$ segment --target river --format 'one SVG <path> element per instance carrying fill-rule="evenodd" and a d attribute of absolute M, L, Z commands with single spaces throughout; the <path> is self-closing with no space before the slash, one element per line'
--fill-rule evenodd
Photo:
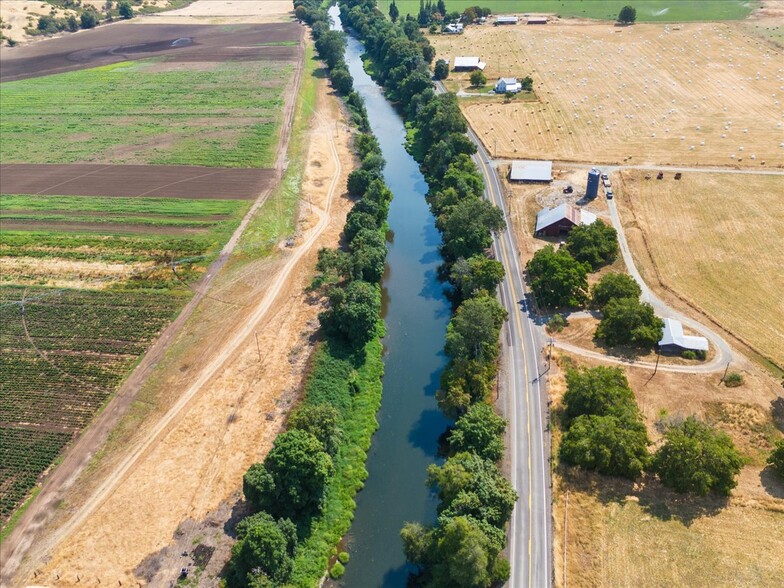
<path fill-rule="evenodd" d="M 356 588 L 393 587 L 404 588 L 410 568 L 406 563 L 399 534 L 404 522 L 416 521 L 431 525 L 436 519 L 437 496 L 425 486 L 427 465 L 440 461 L 437 456 L 437 439 L 449 424 L 438 408 L 435 395 L 446 359 L 442 351 L 450 307 L 435 273 L 442 260 L 438 250 L 441 239 L 425 200 L 427 185 L 416 162 L 404 149 L 405 127 L 402 119 L 363 68 L 361 57 L 365 48 L 356 38 L 347 35 L 346 62 L 354 81 L 354 88 L 364 99 L 372 129 L 379 141 L 386 163 L 384 178 L 394 195 L 390 208 L 387 265 L 382 283 L 384 319 L 386 323 L 383 398 L 378 418 L 380 424 L 368 455 L 367 467 L 369 475 L 364 488 L 357 496 L 357 509 L 348 540 L 351 559 L 340 585 Z M 330 9 L 334 28 L 342 29 L 337 6 Z"/>

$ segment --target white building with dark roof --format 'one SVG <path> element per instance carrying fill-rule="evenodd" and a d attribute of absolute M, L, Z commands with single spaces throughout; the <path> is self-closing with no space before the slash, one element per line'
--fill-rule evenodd
<path fill-rule="evenodd" d="M 684 335 L 683 330 L 682 323 L 675 319 L 669 318 L 665 318 L 662 338 L 659 342 L 659 348 L 662 353 L 669 353 L 680 354 L 685 350 L 707 352 L 709 345 L 708 341 L 705 337 Z"/>

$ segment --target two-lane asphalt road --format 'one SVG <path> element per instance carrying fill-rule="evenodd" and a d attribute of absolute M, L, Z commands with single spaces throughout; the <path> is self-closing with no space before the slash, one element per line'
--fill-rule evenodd
<path fill-rule="evenodd" d="M 520 497 L 513 512 L 509 535 L 509 553 L 511 568 L 510 587 L 547 588 L 551 583 L 551 481 L 549 457 L 550 449 L 548 419 L 544 389 L 541 385 L 541 350 L 544 343 L 540 339 L 528 313 L 528 303 L 519 254 L 513 231 L 510 229 L 494 236 L 494 248 L 498 259 L 504 264 L 506 275 L 500 287 L 501 300 L 509 313 L 509 320 L 504 333 L 503 358 L 500 382 L 505 394 L 509 433 L 512 484 Z M 469 131 L 469 137 L 476 143 L 478 151 L 474 158 L 485 179 L 485 196 L 508 216 L 503 197 L 503 190 L 494 166 L 490 165 L 489 155 L 473 132 Z"/>

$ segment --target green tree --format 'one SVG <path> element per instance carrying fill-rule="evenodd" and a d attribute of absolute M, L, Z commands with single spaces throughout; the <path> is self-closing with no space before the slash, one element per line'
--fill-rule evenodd
<path fill-rule="evenodd" d="M 375 217 L 365 212 L 354 209 L 352 210 L 347 217 L 346 223 L 344 226 L 344 236 L 347 242 L 351 242 L 356 234 L 363 229 L 377 230 L 379 228 Z"/>
<path fill-rule="evenodd" d="M 128 0 L 122 0 L 118 3 L 118 7 L 119 15 L 124 19 L 130 19 L 134 16 L 134 12 L 132 6 Z"/>
<path fill-rule="evenodd" d="M 665 434 L 665 442 L 655 454 L 653 462 L 653 471 L 658 474 L 663 484 L 683 493 L 689 492 L 705 496 L 711 491 L 727 497 L 737 484 L 736 478 L 743 466 L 743 459 L 727 435 L 690 416 L 683 423 L 671 427 Z"/>
<path fill-rule="evenodd" d="M 444 16 L 447 14 L 445 2 L 444 0 L 438 0 L 437 3 L 437 9 L 438 13 Z"/>
<path fill-rule="evenodd" d="M 438 59 L 435 64 L 434 69 L 434 76 L 436 80 L 442 80 L 447 78 L 449 74 L 449 67 L 445 60 L 441 59 Z"/>
<path fill-rule="evenodd" d="M 602 311 L 610 300 L 625 298 L 639 299 L 641 292 L 640 287 L 632 277 L 626 274 L 616 273 L 610 273 L 603 276 L 591 289 L 591 306 Z"/>
<path fill-rule="evenodd" d="M 370 183 L 376 176 L 364 169 L 359 168 L 354 170 L 348 175 L 347 186 L 348 191 L 351 196 L 363 196 L 367 190 Z"/>
<path fill-rule="evenodd" d="M 424 61 L 428 64 L 432 63 L 436 55 L 436 51 L 434 47 L 428 43 L 428 44 L 422 46 L 422 53 Z"/>
<path fill-rule="evenodd" d="M 340 417 L 338 411 L 333 406 L 326 404 L 313 405 L 309 404 L 304 404 L 293 412 L 289 418 L 288 425 L 289 429 L 299 429 L 310 433 L 321 442 L 325 452 L 334 457 L 338 451 L 342 438 L 342 431 L 340 427 Z"/>
<path fill-rule="evenodd" d="M 418 15 L 417 21 L 420 27 L 426 27 L 430 23 L 431 17 L 430 12 L 426 9 L 425 5 L 424 0 L 420 0 L 420 7 Z"/>
<path fill-rule="evenodd" d="M 548 308 L 555 308 L 581 305 L 588 299 L 588 289 L 587 274 L 590 269 L 590 265 L 576 261 L 564 247 L 556 251 L 552 245 L 548 245 L 542 249 L 536 252 L 526 266 L 532 289 L 539 304 Z"/>
<path fill-rule="evenodd" d="M 389 15 L 392 22 L 396 22 L 399 17 L 399 10 L 397 6 L 396 5 L 395 0 L 393 0 L 389 8 Z"/>
<path fill-rule="evenodd" d="M 530 76 L 526 76 L 520 80 L 521 85 L 521 89 L 524 91 L 531 92 L 533 89 L 533 80 Z"/>
<path fill-rule="evenodd" d="M 288 519 L 276 520 L 266 512 L 260 512 L 244 519 L 236 527 L 238 542 L 232 547 L 232 557 L 229 565 L 228 586 L 249 586 L 255 577 L 262 575 L 278 585 L 287 583 L 290 579 L 293 566 L 293 556 L 297 538 L 295 525 Z"/>
<path fill-rule="evenodd" d="M 604 341 L 608 346 L 625 345 L 646 349 L 653 348 L 661 338 L 664 325 L 663 321 L 655 315 L 651 305 L 632 298 L 618 298 L 609 300 L 604 309 L 604 315 L 597 328 L 595 337 Z"/>
<path fill-rule="evenodd" d="M 328 30 L 319 36 L 315 43 L 316 48 L 319 54 L 330 69 L 334 69 L 339 64 L 343 62 L 343 58 L 345 47 L 345 38 L 342 32 L 334 30 Z"/>
<path fill-rule="evenodd" d="M 65 23 L 66 29 L 70 32 L 75 32 L 79 30 L 79 24 L 77 20 L 75 15 L 69 14 L 65 19 Z"/>
<path fill-rule="evenodd" d="M 492 391 L 493 383 L 496 373 L 496 363 L 492 361 L 460 358 L 452 360 L 442 374 L 440 386 L 436 396 L 439 407 L 449 419 L 456 419 L 466 412 L 472 404 L 486 399 Z"/>
<path fill-rule="evenodd" d="M 784 478 L 784 439 L 782 439 L 777 442 L 767 460 L 767 462 L 780 477 Z"/>
<path fill-rule="evenodd" d="M 450 457 L 442 466 L 431 465 L 428 469 L 428 485 L 432 488 L 437 488 L 441 502 L 439 506 L 439 512 L 448 517 L 461 516 L 470 516 L 479 521 L 483 521 L 501 530 L 511 516 L 517 496 L 510 484 L 493 463 L 473 453 L 463 452 Z"/>
<path fill-rule="evenodd" d="M 589 263 L 593 271 L 606 264 L 611 262 L 617 257 L 618 249 L 617 233 L 614 228 L 599 220 L 598 220 L 588 225 L 581 225 L 574 227 L 567 237 L 566 244 L 567 249 L 576 260 Z"/>
<path fill-rule="evenodd" d="M 51 15 L 43 15 L 39 17 L 37 24 L 37 29 L 42 32 L 49 34 L 56 33 L 58 29 L 56 19 Z"/>
<path fill-rule="evenodd" d="M 447 328 L 445 351 L 450 358 L 473 359 L 484 361 L 492 361 L 497 357 L 499 332 L 503 323 L 508 317 L 506 310 L 499 304 L 495 298 L 487 295 L 482 295 L 464 301 L 460 306 L 450 321 Z"/>
<path fill-rule="evenodd" d="M 355 345 L 364 345 L 375 335 L 378 318 L 380 314 L 380 297 L 377 286 L 359 280 L 351 282 L 346 288 L 335 288 L 329 293 L 330 309 L 318 315 L 322 325 L 329 331 L 342 336 Z"/>
<path fill-rule="evenodd" d="M 387 251 L 384 239 L 377 229 L 362 229 L 355 236 L 349 244 L 351 255 L 350 261 L 351 265 L 351 271 L 353 279 L 362 280 L 372 283 L 379 282 L 383 275 Z"/>
<path fill-rule="evenodd" d="M 446 260 L 454 260 L 461 257 L 468 258 L 476 254 L 480 254 L 492 244 L 492 232 L 497 232 L 505 229 L 506 225 L 502 211 L 486 200 L 481 200 L 474 198 L 469 198 L 461 201 L 455 206 L 442 224 L 444 242 L 440 249 Z"/>
<path fill-rule="evenodd" d="M 323 443 L 309 432 L 295 429 L 279 434 L 263 464 L 254 464 L 246 473 L 243 480 L 243 488 L 246 499 L 255 510 L 264 510 L 277 517 L 285 517 L 297 520 L 319 511 L 323 500 L 325 485 L 333 470 L 332 458 L 323 450 Z"/>
<path fill-rule="evenodd" d="M 619 11 L 618 21 L 624 24 L 633 24 L 636 20 L 636 10 L 633 6 L 626 5 Z"/>
<path fill-rule="evenodd" d="M 430 586 L 441 588 L 489 588 L 491 581 L 491 574 L 490 570 L 496 555 L 488 539 L 479 526 L 467 517 L 455 517 L 445 525 L 442 536 L 437 540 L 435 562 L 432 568 L 432 582 Z"/>
<path fill-rule="evenodd" d="M 564 435 L 559 450 L 560 457 L 564 462 L 608 475 L 625 477 L 631 479 L 637 478 L 650 461 L 650 455 L 647 448 L 650 443 L 645 426 L 639 419 L 629 418 L 621 418 L 611 415 L 602 416 L 592 414 L 577 417 Z"/>
<path fill-rule="evenodd" d="M 346 67 L 341 67 L 339 66 L 330 71 L 330 76 L 333 86 L 341 95 L 348 95 L 353 89 L 353 79 Z"/>
<path fill-rule="evenodd" d="M 80 16 L 80 25 L 82 29 L 91 29 L 99 24 L 99 16 L 95 10 L 90 9 L 82 12 Z"/>
<path fill-rule="evenodd" d="M 506 429 L 506 420 L 495 414 L 491 406 L 480 402 L 470 407 L 465 415 L 458 419 L 448 438 L 450 450 L 455 453 L 467 451 L 493 462 L 497 461 L 502 457 L 504 449 L 503 435 Z"/>
<path fill-rule="evenodd" d="M 604 416 L 608 415 L 621 416 L 629 411 L 636 412 L 636 401 L 627 379 L 621 368 L 615 367 L 598 366 L 598 367 L 582 369 L 568 369 L 566 373 L 567 389 L 563 396 L 564 416 L 567 425 L 573 420 L 582 415 L 593 415 Z"/>
<path fill-rule="evenodd" d="M 478 87 L 486 84 L 487 80 L 486 76 L 482 70 L 477 69 L 472 72 L 469 77 L 472 86 Z"/>
<path fill-rule="evenodd" d="M 502 263 L 488 258 L 483 255 L 475 255 L 467 259 L 460 258 L 453 264 L 450 271 L 449 281 L 455 288 L 458 300 L 465 300 L 481 290 L 495 297 L 497 287 L 506 275 Z"/>

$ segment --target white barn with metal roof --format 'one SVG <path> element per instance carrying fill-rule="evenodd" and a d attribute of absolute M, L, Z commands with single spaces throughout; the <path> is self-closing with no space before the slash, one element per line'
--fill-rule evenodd
<path fill-rule="evenodd" d="M 670 318 L 665 318 L 662 338 L 659 342 L 660 349 L 664 352 L 674 352 L 679 353 L 685 350 L 698 351 L 707 351 L 709 347 L 708 341 L 705 337 L 684 335 L 681 321 Z"/>
<path fill-rule="evenodd" d="M 495 92 L 502 94 L 508 92 L 518 93 L 522 90 L 522 86 L 520 82 L 514 77 L 508 78 L 500 78 L 496 84 L 495 88 Z"/>
<path fill-rule="evenodd" d="M 552 161 L 520 160 L 513 161 L 510 171 L 509 180 L 517 182 L 552 182 Z"/>
<path fill-rule="evenodd" d="M 454 67 L 453 65 L 454 70 L 473 70 L 478 69 L 482 70 L 486 67 L 486 63 L 482 62 L 479 57 L 471 56 L 455 56 Z"/>

